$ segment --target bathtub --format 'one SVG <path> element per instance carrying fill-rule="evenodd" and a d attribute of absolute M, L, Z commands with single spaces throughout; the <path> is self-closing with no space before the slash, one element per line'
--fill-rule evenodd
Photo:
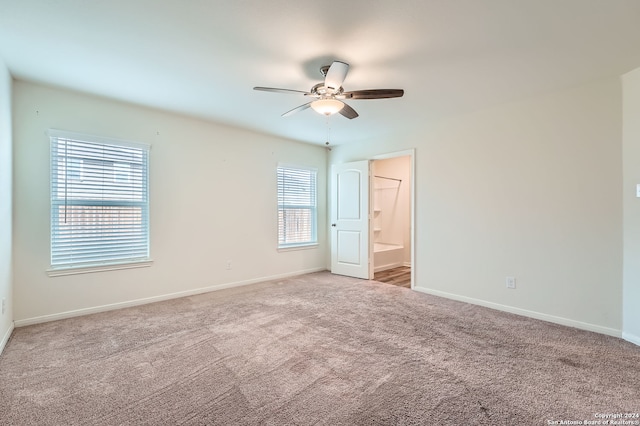
<path fill-rule="evenodd" d="M 374 272 L 377 272 L 401 266 L 404 264 L 404 249 L 402 245 L 374 242 Z"/>

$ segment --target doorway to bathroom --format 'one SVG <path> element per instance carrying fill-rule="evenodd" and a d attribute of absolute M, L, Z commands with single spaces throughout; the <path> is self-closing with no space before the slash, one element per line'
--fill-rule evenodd
<path fill-rule="evenodd" d="M 373 255 L 371 260 L 373 268 L 373 280 L 408 288 L 412 288 L 412 256 L 412 155 L 390 154 L 389 156 L 379 157 L 371 161 L 371 203 L 370 238 L 373 243 Z"/>
<path fill-rule="evenodd" d="M 374 279 L 396 285 L 400 283 L 407 285 L 406 278 L 410 276 L 410 289 L 416 285 L 415 244 L 414 228 L 415 220 L 415 149 L 409 149 L 404 151 L 374 156 L 369 159 L 332 165 L 330 191 L 331 273 L 365 279 Z"/>

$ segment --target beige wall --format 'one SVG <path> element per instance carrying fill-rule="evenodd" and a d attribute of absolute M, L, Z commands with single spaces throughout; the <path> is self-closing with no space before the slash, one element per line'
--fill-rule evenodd
<path fill-rule="evenodd" d="M 623 168 L 624 174 L 623 197 L 624 219 L 624 246 L 623 331 L 624 338 L 640 345 L 640 199 L 636 195 L 636 185 L 640 184 L 640 68 L 622 76 L 623 86 Z"/>
<path fill-rule="evenodd" d="M 0 302 L 5 299 L 5 314 L 0 313 L 0 353 L 10 335 L 13 325 L 12 268 L 12 115 L 11 110 L 12 102 L 11 77 L 3 61 L 0 58 Z"/>
<path fill-rule="evenodd" d="M 416 289 L 608 334 L 620 335 L 622 327 L 622 217 L 621 86 L 618 77 L 508 104 L 438 123 L 423 123 L 421 129 L 388 139 L 347 144 L 333 148 L 330 159 L 331 164 L 370 158 L 380 154 L 416 148 L 415 191 L 416 195 L 415 250 Z M 517 290 L 506 290 L 505 276 L 516 276 Z"/>
<path fill-rule="evenodd" d="M 14 85 L 15 180 L 14 185 L 14 269 L 15 321 L 20 325 L 144 301 L 248 282 L 326 268 L 326 152 L 325 148 L 280 139 L 225 126 L 94 97 L 18 81 Z M 50 128 L 141 142 L 151 144 L 150 183 L 151 255 L 154 261 L 152 267 L 49 278 L 46 272 L 49 267 L 49 142 L 45 133 Z M 277 252 L 276 166 L 278 162 L 306 165 L 318 168 L 319 201 L 319 246 L 314 249 Z M 229 259 L 232 263 L 232 270 L 225 269 Z"/>

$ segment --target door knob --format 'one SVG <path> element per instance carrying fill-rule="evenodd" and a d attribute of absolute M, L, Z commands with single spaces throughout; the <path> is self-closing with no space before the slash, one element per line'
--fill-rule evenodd
<path fill-rule="evenodd" d="M 330 225 L 333 227 L 335 227 L 338 226 L 334 223 Z"/>

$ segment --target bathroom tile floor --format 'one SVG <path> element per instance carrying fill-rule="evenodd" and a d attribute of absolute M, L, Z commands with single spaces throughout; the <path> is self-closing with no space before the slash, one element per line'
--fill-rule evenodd
<path fill-rule="evenodd" d="M 411 288 L 411 268 L 403 266 L 378 272 L 374 274 L 374 280 L 377 281 L 402 287 Z"/>

